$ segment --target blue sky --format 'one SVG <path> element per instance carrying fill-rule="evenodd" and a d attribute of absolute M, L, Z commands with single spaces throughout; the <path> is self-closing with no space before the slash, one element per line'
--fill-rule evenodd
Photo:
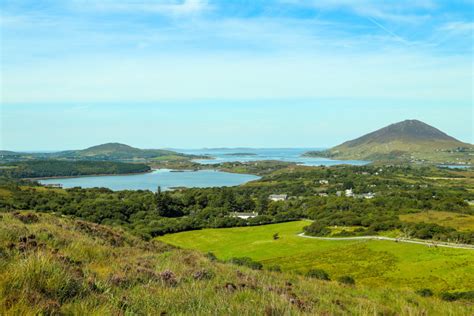
<path fill-rule="evenodd" d="M 429 0 L 364 0 L 186 1 L 123 1 L 101 0 L 12 1 L 0 0 L 1 54 L 1 148 L 13 150 L 46 150 L 80 148 L 108 141 L 118 141 L 141 147 L 180 147 L 185 148 L 235 146 L 268 147 L 311 147 L 330 146 L 391 123 L 410 118 L 420 119 L 464 141 L 473 143 L 473 50 L 474 2 L 470 0 L 437 1 Z"/>

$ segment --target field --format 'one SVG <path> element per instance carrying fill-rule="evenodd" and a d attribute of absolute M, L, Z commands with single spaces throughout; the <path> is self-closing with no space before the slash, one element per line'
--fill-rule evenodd
<path fill-rule="evenodd" d="M 246 267 L 220 263 L 191 250 L 176 249 L 155 241 L 145 242 L 121 230 L 77 220 L 40 213 L 23 212 L 0 214 L 0 300 L 0 315 L 235 315 L 450 315 L 472 315 L 473 309 L 469 302 L 448 302 L 435 297 L 422 297 L 412 292 L 388 288 L 374 289 L 359 285 L 351 286 L 284 273 L 252 270 Z"/>
<path fill-rule="evenodd" d="M 262 263 L 265 267 L 279 265 L 283 271 L 299 273 L 304 273 L 312 268 L 320 268 L 326 270 L 333 280 L 342 275 L 352 275 L 359 284 L 377 287 L 392 287 L 414 290 L 427 287 L 436 292 L 456 290 L 471 290 L 474 283 L 474 251 L 469 250 L 442 248 L 431 248 L 427 246 L 386 241 L 326 241 L 302 238 L 296 235 L 308 224 L 307 220 L 270 225 L 222 229 L 209 229 L 166 235 L 158 239 L 167 243 L 187 249 L 195 249 L 205 252 L 212 252 L 220 259 L 229 259 L 233 257 L 249 257 Z M 279 239 L 273 240 L 274 233 L 279 233 Z"/>
<path fill-rule="evenodd" d="M 417 213 L 400 215 L 400 220 L 407 222 L 415 222 L 434 223 L 442 226 L 451 227 L 456 229 L 460 231 L 474 231 L 474 216 L 465 214 L 437 211 L 426 211 Z"/>

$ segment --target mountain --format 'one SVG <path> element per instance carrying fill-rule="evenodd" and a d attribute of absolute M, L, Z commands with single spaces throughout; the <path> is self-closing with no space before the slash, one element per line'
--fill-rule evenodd
<path fill-rule="evenodd" d="M 117 143 L 107 143 L 80 150 L 72 150 L 49 153 L 22 153 L 7 151 L 0 151 L 0 161 L 36 160 L 54 159 L 69 160 L 138 160 L 151 159 L 169 156 L 180 158 L 185 158 L 190 159 L 198 157 L 196 156 L 183 154 L 168 150 L 156 149 L 140 149 L 125 144 Z"/>
<path fill-rule="evenodd" d="M 347 141 L 326 151 L 318 152 L 309 152 L 305 154 L 308 156 L 322 156 L 341 159 L 391 160 L 396 159 L 409 160 L 417 159 L 424 160 L 443 161 L 449 157 L 449 153 L 455 154 L 472 150 L 473 145 L 462 142 L 431 126 L 418 120 L 406 120 L 385 127 L 365 135 L 353 140 Z M 455 155 L 457 159 L 459 155 Z"/>
<path fill-rule="evenodd" d="M 172 151 L 156 149 L 141 149 L 129 146 L 129 145 L 118 143 L 107 143 L 80 150 L 58 152 L 55 156 L 62 157 L 74 157 L 80 159 L 84 158 L 93 159 L 119 160 L 140 159 L 146 159 L 172 155 L 182 155 Z"/>

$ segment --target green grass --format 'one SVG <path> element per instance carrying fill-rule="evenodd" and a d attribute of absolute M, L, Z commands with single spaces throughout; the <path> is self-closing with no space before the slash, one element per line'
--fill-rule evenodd
<path fill-rule="evenodd" d="M 472 304 L 466 301 L 446 302 L 436 297 L 424 298 L 411 291 L 402 291 L 388 288 L 374 289 L 360 285 L 343 285 L 336 281 L 323 281 L 283 272 L 256 271 L 245 267 L 213 261 L 196 251 L 173 248 L 156 241 L 146 242 L 123 231 L 99 225 L 46 214 L 35 214 L 23 212 L 19 214 L 0 214 L 0 315 L 159 315 L 163 313 L 171 315 L 398 315 L 471 315 L 473 311 Z M 164 271 L 172 271 L 172 282 L 162 276 Z M 206 277 L 196 279 L 196 272 L 204 272 Z"/>
<path fill-rule="evenodd" d="M 373 287 L 391 287 L 414 290 L 427 287 L 438 293 L 442 291 L 471 289 L 474 282 L 474 251 L 470 250 L 442 248 L 431 248 L 421 245 L 370 240 L 356 241 L 327 241 L 303 238 L 296 235 L 308 224 L 307 220 L 272 225 L 223 229 L 209 229 L 166 235 L 158 239 L 176 246 L 208 252 L 212 252 L 220 259 L 247 256 L 262 263 L 266 266 L 278 265 L 285 271 L 304 273 L 313 268 L 321 268 L 330 273 L 332 280 L 344 275 L 352 275 L 358 283 Z M 273 240 L 273 233 L 278 233 L 281 239 Z"/>
<path fill-rule="evenodd" d="M 474 231 L 474 216 L 472 215 L 449 212 L 437 211 L 428 211 L 424 212 L 400 215 L 400 220 L 407 222 L 415 222 L 434 223 L 443 226 L 455 228 L 456 230 L 463 231 Z"/>

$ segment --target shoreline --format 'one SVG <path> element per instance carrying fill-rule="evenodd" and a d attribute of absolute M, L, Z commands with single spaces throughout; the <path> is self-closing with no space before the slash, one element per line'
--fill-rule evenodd
<path fill-rule="evenodd" d="M 115 176 L 125 176 L 140 175 L 154 172 L 160 170 L 169 170 L 170 172 L 174 172 L 178 173 L 187 172 L 210 171 L 221 172 L 226 173 L 246 175 L 250 175 L 255 176 L 261 178 L 262 176 L 256 174 L 236 172 L 231 171 L 217 168 L 205 168 L 196 170 L 184 169 L 157 168 L 153 168 L 150 170 L 145 172 L 141 172 L 121 174 L 93 174 L 87 175 L 65 176 L 39 177 L 37 178 L 22 178 L 22 180 L 28 180 L 32 181 L 62 179 L 79 178 L 92 177 Z"/>
<path fill-rule="evenodd" d="M 22 180 L 28 180 L 32 181 L 41 180 L 60 179 L 79 178 L 87 177 L 106 176 L 122 176 L 137 175 L 150 173 L 157 170 L 161 170 L 159 169 L 151 169 L 151 170 L 143 172 L 126 173 L 120 174 L 93 174 L 85 175 L 65 176 L 56 176 L 46 177 L 26 178 L 22 178 Z"/>

